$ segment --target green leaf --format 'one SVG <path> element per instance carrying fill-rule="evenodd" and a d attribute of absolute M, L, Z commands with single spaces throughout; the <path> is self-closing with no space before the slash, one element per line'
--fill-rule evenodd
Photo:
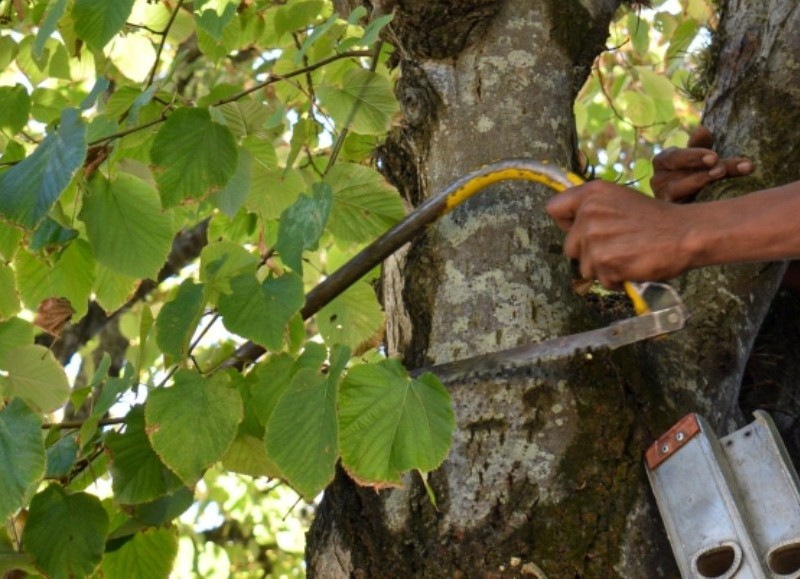
<path fill-rule="evenodd" d="M 17 314 L 22 309 L 17 291 L 14 272 L 11 267 L 0 264 L 0 320 L 6 320 Z"/>
<path fill-rule="evenodd" d="M 6 69 L 16 56 L 18 52 L 17 43 L 11 36 L 7 35 L 0 38 L 0 69 Z"/>
<path fill-rule="evenodd" d="M 30 98 L 27 91 L 24 86 L 17 83 L 14 87 L 6 86 L 0 87 L 0 128 L 7 129 L 10 135 L 18 133 L 27 123 L 31 105 Z"/>
<path fill-rule="evenodd" d="M 382 485 L 387 484 L 400 484 L 400 474 L 410 470 L 430 471 L 440 466 L 448 453 L 455 424 L 455 420 L 448 393 L 434 375 L 428 374 L 418 379 L 411 379 L 398 360 L 389 359 L 377 364 L 356 366 L 349 371 L 340 389 L 339 408 L 340 444 L 343 465 L 354 479 L 364 484 Z"/>
<path fill-rule="evenodd" d="M 151 160 L 155 166 L 156 179 L 163 203 L 167 207 L 175 206 L 188 199 L 199 199 L 224 187 L 236 170 L 238 153 L 235 139 L 228 128 L 213 121 L 207 108 L 181 108 L 172 114 L 157 133 L 150 151 Z"/>
<path fill-rule="evenodd" d="M 264 442 L 264 428 L 258 420 L 249 381 L 240 374 L 233 376 L 244 402 L 244 417 L 239 425 L 239 432 L 222 460 L 222 467 L 227 470 L 256 477 L 265 476 L 272 478 L 280 477 L 280 471 L 275 464 L 267 455 L 267 448 Z"/>
<path fill-rule="evenodd" d="M 250 136 L 261 137 L 267 136 L 264 128 L 268 121 L 270 116 L 270 109 L 257 99 L 243 99 L 232 102 L 224 104 L 214 108 L 223 114 L 227 126 L 235 137 L 242 138 Z"/>
<path fill-rule="evenodd" d="M 399 112 L 399 106 L 394 94 L 392 84 L 387 78 L 369 70 L 355 69 L 345 74 L 341 85 L 322 84 L 318 89 L 317 94 L 322 105 L 334 120 L 339 130 L 347 128 L 356 133 L 374 135 L 386 133 L 390 129 L 393 119 Z"/>
<path fill-rule="evenodd" d="M 273 351 L 281 350 L 284 342 L 284 332 L 289 321 L 300 309 L 304 303 L 302 278 L 295 274 L 288 273 L 278 277 L 269 277 L 260 284 L 252 273 L 246 273 L 230 280 L 231 293 L 218 298 L 218 309 L 223 318 L 224 325 L 229 331 L 254 341 Z"/>
<path fill-rule="evenodd" d="M 275 17 L 275 30 L 279 40 L 282 35 L 288 32 L 293 32 L 309 26 L 316 21 L 325 6 L 325 2 L 318 0 L 305 0 L 278 7 Z"/>
<path fill-rule="evenodd" d="M 245 201 L 245 205 L 249 211 L 259 214 L 265 220 L 279 218 L 282 212 L 294 203 L 301 193 L 307 190 L 307 186 L 299 171 L 295 170 L 282 171 L 282 170 L 269 169 L 256 160 L 253 165 L 251 188 L 250 193 Z"/>
<path fill-rule="evenodd" d="M 325 179 L 332 187 L 334 195 L 334 202 L 328 228 L 338 241 L 353 242 L 363 242 L 370 241 L 383 233 L 402 218 L 405 212 L 401 198 L 397 192 L 379 173 L 365 166 L 346 163 L 337 163 L 329 172 Z"/>
<path fill-rule="evenodd" d="M 250 152 L 245 148 L 241 147 L 238 151 L 238 158 L 235 172 L 222 190 L 212 194 L 209 198 L 209 201 L 231 218 L 235 216 L 246 200 L 251 188 L 253 158 Z"/>
<path fill-rule="evenodd" d="M 46 259 L 21 250 L 14 259 L 18 287 L 22 300 L 28 309 L 35 311 L 45 299 L 53 297 L 67 298 L 75 311 L 74 319 L 80 319 L 88 310 L 88 301 L 94 280 L 94 257 L 88 243 L 82 239 L 77 239 L 55 257 L 52 266 Z"/>
<path fill-rule="evenodd" d="M 132 368 L 128 366 L 125 370 L 125 375 L 121 378 L 110 378 L 103 383 L 98 395 L 94 399 L 91 414 L 84 422 L 79 431 L 79 437 L 83 446 L 90 444 L 98 429 L 99 422 L 126 391 L 130 390 L 133 385 L 135 376 Z M 93 378 L 91 387 L 97 386 L 106 376 Z M 107 361 L 110 365 L 110 357 L 106 352 L 103 361 Z M 98 370 L 103 370 L 101 366 Z"/>
<path fill-rule="evenodd" d="M 72 470 L 77 460 L 80 448 L 77 442 L 77 433 L 70 433 L 60 439 L 46 450 L 46 470 L 45 477 L 49 479 L 56 479 L 67 477 Z"/>
<path fill-rule="evenodd" d="M 258 263 L 258 258 L 240 245 L 229 241 L 223 241 L 208 244 L 202 251 L 200 257 L 200 279 L 205 285 L 207 289 L 209 302 L 216 303 L 219 293 L 227 294 L 231 292 L 230 279 L 248 271 L 252 272 Z"/>
<path fill-rule="evenodd" d="M 332 481 L 335 471 L 335 464 L 338 459 L 338 428 L 336 412 L 337 389 L 341 373 L 348 361 L 350 353 L 347 348 L 336 348 L 332 354 L 331 366 L 327 374 L 320 373 L 320 367 L 301 369 L 295 373 L 288 388 L 284 392 L 271 415 L 266 432 L 266 442 L 269 455 L 277 464 L 286 480 L 309 502 Z"/>
<path fill-rule="evenodd" d="M 43 250 L 48 251 L 52 251 L 60 247 L 64 246 L 70 241 L 76 238 L 79 234 L 77 230 L 65 227 L 50 217 L 45 217 L 34 233 L 29 244 L 29 249 L 34 252 Z"/>
<path fill-rule="evenodd" d="M 315 183 L 311 197 L 302 194 L 299 199 L 282 213 L 280 221 L 278 237 L 276 248 L 283 262 L 297 273 L 302 273 L 302 253 L 306 250 L 316 250 L 319 239 L 323 232 L 329 217 L 332 205 L 332 193 L 330 185 L 326 183 Z"/>
<path fill-rule="evenodd" d="M 235 15 L 239 0 L 202 0 L 194 3 L 194 8 L 198 25 L 211 36 L 216 40 L 220 40 L 224 29 L 231 21 Z"/>
<path fill-rule="evenodd" d="M 676 91 L 674 86 L 670 80 L 664 76 L 656 73 L 647 67 L 636 67 L 637 73 L 642 84 L 643 90 L 653 101 L 655 109 L 654 122 L 668 122 L 675 118 L 674 100 L 676 96 Z"/>
<path fill-rule="evenodd" d="M 33 58 L 40 59 L 43 55 L 46 40 L 51 37 L 56 30 L 59 22 L 64 14 L 69 0 L 54 0 L 48 4 L 46 13 L 37 31 L 33 49 Z"/>
<path fill-rule="evenodd" d="M 327 356 L 327 349 L 321 344 L 314 342 L 307 342 L 301 356 L 296 360 L 287 354 L 270 355 L 265 362 L 259 364 L 256 370 L 248 376 L 252 391 L 252 402 L 255 414 L 262 425 L 267 425 L 277 404 L 289 386 L 294 375 L 301 370 L 306 369 L 316 370 L 323 364 Z"/>
<path fill-rule="evenodd" d="M 323 308 L 316 316 L 319 331 L 328 345 L 343 344 L 355 350 L 370 339 L 375 337 L 381 330 L 385 322 L 385 316 L 375 294 L 373 287 L 368 283 L 362 281 L 354 284 Z"/>
<path fill-rule="evenodd" d="M 636 126 L 642 127 L 651 125 L 655 120 L 656 111 L 653 99 L 646 95 L 630 90 L 626 90 L 620 96 L 619 101 L 626 117 Z"/>
<path fill-rule="evenodd" d="M 337 24 L 339 18 L 338 14 L 332 14 L 324 23 L 314 26 L 312 32 L 306 38 L 302 45 L 295 56 L 295 64 L 300 65 L 308 52 L 315 43 L 322 37 L 331 30 L 332 27 Z"/>
<path fill-rule="evenodd" d="M 25 504 L 35 490 L 45 471 L 45 452 L 40 419 L 22 400 L 17 399 L 12 401 L 0 411 L 0 465 L 0 520 L 5 520 Z"/>
<path fill-rule="evenodd" d="M 162 211 L 157 193 L 151 186 L 133 175 L 123 173 L 111 180 L 96 174 L 90 184 L 90 193 L 85 199 L 79 218 L 86 224 L 87 234 L 98 262 L 117 273 L 136 278 L 154 278 L 166 260 L 172 245 L 173 230 L 170 216 Z"/>
<path fill-rule="evenodd" d="M 373 17 L 364 29 L 364 33 L 360 43 L 365 46 L 370 46 L 379 40 L 379 36 L 384 27 L 390 23 L 393 19 L 395 15 L 393 11 L 378 17 Z"/>
<path fill-rule="evenodd" d="M 154 320 L 151 308 L 146 304 L 142 310 L 139 328 L 139 346 L 136 361 L 136 370 L 139 375 L 145 368 L 145 362 L 148 352 L 148 347 L 151 343 L 149 339 Z"/>
<path fill-rule="evenodd" d="M 0 391 L 4 396 L 20 398 L 38 412 L 52 412 L 67 402 L 70 391 L 69 383 L 63 368 L 47 348 L 37 345 L 26 345 L 11 350 L 0 365 L 7 375 L 0 377 Z"/>
<path fill-rule="evenodd" d="M 263 476 L 272 477 L 277 477 L 280 473 L 276 465 L 268 458 L 263 437 L 239 433 L 222 460 L 223 467 L 227 470 L 255 477 Z"/>
<path fill-rule="evenodd" d="M 124 305 L 133 295 L 139 283 L 138 278 L 117 273 L 102 264 L 97 263 L 97 274 L 93 289 L 95 300 L 106 312 L 114 312 Z"/>
<path fill-rule="evenodd" d="M 106 441 L 111 457 L 111 471 L 115 501 L 122 504 L 139 504 L 149 502 L 173 492 L 183 486 L 179 478 L 165 466 L 153 449 L 145 431 L 144 409 L 138 405 L 128 413 L 125 420 L 126 428 L 123 434 L 113 432 L 108 434 Z"/>
<path fill-rule="evenodd" d="M 24 234 L 23 231 L 11 225 L 1 222 L 0 223 L 0 259 L 7 262 L 13 258 L 18 249 Z"/>
<path fill-rule="evenodd" d="M 70 182 L 74 174 L 82 165 L 86 155 L 85 126 L 76 109 L 66 109 L 62 112 L 60 124 L 57 131 L 49 133 L 32 154 L 0 176 L 0 213 L 12 222 L 33 230 L 47 214 Z"/>
<path fill-rule="evenodd" d="M 109 518 L 99 499 L 92 495 L 81 492 L 70 494 L 58 485 L 52 484 L 33 498 L 23 536 L 23 542 L 38 568 L 47 575 L 55 578 L 84 577 L 92 574 L 102 558 L 109 526 Z"/>
<path fill-rule="evenodd" d="M 156 322 L 156 342 L 163 353 L 175 360 L 180 360 L 186 357 L 188 353 L 189 343 L 202 316 L 205 303 L 204 285 L 195 283 L 190 279 L 186 279 L 179 287 L 173 299 L 163 305 Z"/>
<path fill-rule="evenodd" d="M 146 504 L 136 505 L 132 510 L 132 516 L 134 520 L 148 526 L 160 526 L 176 518 L 192 506 L 194 500 L 193 491 L 185 487 L 182 487 L 171 494 Z"/>
<path fill-rule="evenodd" d="M 156 528 L 146 529 L 136 534 L 120 548 L 106 554 L 103 558 L 101 569 L 106 578 L 125 577 L 131 579 L 160 579 L 170 576 L 173 564 L 178 552 L 178 533 L 174 527 L 168 528 Z"/>
<path fill-rule="evenodd" d="M 697 35 L 700 28 L 699 22 L 692 18 L 688 18 L 681 22 L 673 33 L 670 42 L 669 47 L 664 58 L 668 62 L 676 58 L 683 58 L 690 45 Z"/>
<path fill-rule="evenodd" d="M 34 328 L 32 324 L 20 318 L 13 318 L 4 322 L 0 322 L 0 367 L 4 366 L 11 356 L 13 351 L 19 347 L 33 344 L 34 340 Z"/>
<path fill-rule="evenodd" d="M 236 436 L 237 427 L 243 416 L 242 400 L 237 390 L 230 387 L 228 377 L 221 373 L 207 379 L 194 371 L 182 370 L 175 375 L 173 387 L 156 389 L 149 394 L 145 409 L 147 432 L 153 448 L 165 464 L 188 485 L 192 485 L 200 479 L 204 471 L 222 458 Z"/>
<path fill-rule="evenodd" d="M 642 56 L 647 55 L 650 44 L 649 31 L 649 24 L 645 19 L 641 18 L 639 14 L 633 13 L 628 14 L 628 28 L 632 41 L 635 52 Z"/>
<path fill-rule="evenodd" d="M 92 0 L 76 0 L 71 13 L 75 23 L 75 33 L 92 48 L 99 51 L 122 29 L 131 13 L 135 0 L 115 0 L 111 2 Z"/>
<path fill-rule="evenodd" d="M 0 543 L 0 573 L 4 577 L 14 577 L 17 573 L 21 576 L 25 576 L 29 575 L 34 576 L 38 575 L 38 570 L 35 566 L 31 557 L 26 553 L 21 553 L 13 550 L 11 546 Z"/>
<path fill-rule="evenodd" d="M 63 93 L 54 89 L 36 87 L 31 94 L 32 107 L 31 112 L 33 119 L 39 122 L 48 124 L 56 122 L 62 115 L 65 109 L 70 107 L 71 103 Z"/>

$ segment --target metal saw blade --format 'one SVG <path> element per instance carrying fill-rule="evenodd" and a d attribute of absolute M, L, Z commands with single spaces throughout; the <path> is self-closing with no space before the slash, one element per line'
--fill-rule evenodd
<path fill-rule="evenodd" d="M 415 377 L 427 372 L 433 373 L 444 383 L 463 381 L 493 376 L 530 366 L 541 361 L 564 359 L 579 353 L 605 349 L 612 350 L 616 348 L 679 330 L 684 326 L 688 316 L 684 306 L 680 305 L 619 321 L 605 327 L 510 349 L 480 355 L 456 361 L 414 370 L 410 374 Z"/>

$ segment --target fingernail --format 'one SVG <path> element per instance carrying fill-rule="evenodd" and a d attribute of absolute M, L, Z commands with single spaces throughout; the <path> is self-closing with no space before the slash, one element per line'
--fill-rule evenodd
<path fill-rule="evenodd" d="M 745 161 L 738 164 L 737 165 L 737 170 L 741 173 L 749 173 L 753 171 L 753 164 L 750 162 Z"/>
<path fill-rule="evenodd" d="M 708 174 L 710 178 L 716 179 L 724 176 L 725 172 L 724 167 L 720 166 L 716 166 L 708 171 Z"/>
<path fill-rule="evenodd" d="M 705 165 L 710 167 L 714 165 L 717 161 L 717 159 L 715 155 L 708 153 L 710 154 L 703 155 L 702 160 Z"/>

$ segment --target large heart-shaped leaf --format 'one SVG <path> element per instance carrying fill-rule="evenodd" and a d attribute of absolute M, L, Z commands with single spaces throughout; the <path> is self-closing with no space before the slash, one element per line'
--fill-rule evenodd
<path fill-rule="evenodd" d="M 221 459 L 235 438 L 238 425 L 243 416 L 242 400 L 238 391 L 230 386 L 227 374 L 217 374 L 210 378 L 205 378 L 196 371 L 182 370 L 175 374 L 173 387 L 156 389 L 150 393 L 145 407 L 146 429 L 152 446 L 163 462 L 189 486 L 195 484 L 210 466 Z"/>
<path fill-rule="evenodd" d="M 269 277 L 260 284 L 252 273 L 246 273 L 230 280 L 230 293 L 219 297 L 218 302 L 219 313 L 223 316 L 223 323 L 228 330 L 259 343 L 271 350 L 277 351 L 282 348 L 287 324 L 300 309 L 304 303 L 302 279 L 296 274 L 285 274 L 279 277 Z"/>
<path fill-rule="evenodd" d="M 266 439 L 268 454 L 275 462 L 286 479 L 306 500 L 311 501 L 333 478 L 339 452 L 336 407 L 337 389 L 341 373 L 348 361 L 350 352 L 347 348 L 336 348 L 331 355 L 331 365 L 327 373 L 322 373 L 320 368 L 305 368 L 297 371 L 272 412 L 267 426 Z"/>
<path fill-rule="evenodd" d="M 150 150 L 150 156 L 155 168 L 157 185 L 165 207 L 174 206 L 188 199 L 199 199 L 224 187 L 237 168 L 238 151 L 234 137 L 226 126 L 213 121 L 207 108 L 182 108 L 172 114 L 158 132 Z"/>
<path fill-rule="evenodd" d="M 324 84 L 318 88 L 317 95 L 339 129 L 347 128 L 357 133 L 375 135 L 382 134 L 388 131 L 395 116 L 399 111 L 399 105 L 394 95 L 392 84 L 386 77 L 371 71 L 362 69 L 354 69 L 345 74 L 341 84 Z"/>
<path fill-rule="evenodd" d="M 399 194 L 379 173 L 369 167 L 348 163 L 337 163 L 324 178 L 333 188 L 334 202 L 328 226 L 329 230 L 339 242 L 368 242 L 382 234 L 403 217 L 405 210 Z"/>
<path fill-rule="evenodd" d="M 31 554 L 37 567 L 50 577 L 85 577 L 91 575 L 101 561 L 109 526 L 109 518 L 99 499 L 92 495 L 82 492 L 70 494 L 59 485 L 52 484 L 32 499 L 22 539 L 27 551 Z"/>
<path fill-rule="evenodd" d="M 356 366 L 349 371 L 340 389 L 339 408 L 340 442 L 343 465 L 353 477 L 361 483 L 375 485 L 400 484 L 402 473 L 411 470 L 430 471 L 438 467 L 444 460 L 450 447 L 455 421 L 449 394 L 432 374 L 423 375 L 420 379 L 411 379 L 399 361 L 390 359 L 380 363 Z"/>
<path fill-rule="evenodd" d="M 40 345 L 27 345 L 15 348 L 6 354 L 0 366 L 5 373 L 0 379 L 0 392 L 3 396 L 20 398 L 37 411 L 52 412 L 67 402 L 70 391 L 69 382 L 63 368 L 54 357 L 51 351 Z"/>
<path fill-rule="evenodd" d="M 97 260 L 111 270 L 124 275 L 139 278 L 154 278 L 164 263 L 171 248 L 173 234 L 170 216 L 162 211 L 157 192 L 149 185 L 133 175 L 123 173 L 110 180 L 96 174 L 90 185 L 90 194 L 86 197 L 80 216 L 86 225 L 87 233 Z"/>

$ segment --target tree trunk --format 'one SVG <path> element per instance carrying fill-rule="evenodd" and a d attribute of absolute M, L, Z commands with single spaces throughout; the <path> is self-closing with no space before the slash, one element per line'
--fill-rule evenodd
<path fill-rule="evenodd" d="M 308 540 L 308 575 L 322 577 L 673 577 L 677 571 L 641 467 L 644 448 L 686 412 L 699 411 L 722 433 L 742 423 L 737 393 L 749 349 L 779 279 L 781 266 L 753 265 L 702 269 L 675 282 L 693 314 L 690 328 L 668 339 L 629 347 L 614 353 L 541 364 L 524 372 L 450 387 L 458 422 L 450 458 L 428 479 L 438 500 L 434 508 L 416 476 L 409 475 L 403 488 L 380 491 L 358 488 L 342 473 L 326 493 Z M 525 156 L 571 167 L 575 156 L 572 103 L 605 39 L 617 1 L 459 1 L 399 0 L 389 38 L 396 46 L 402 75 L 398 88 L 406 119 L 381 152 L 381 165 L 413 206 L 469 170 L 499 158 Z M 571 291 L 573 272 L 561 249 L 562 237 L 543 210 L 551 190 L 511 182 L 493 188 L 446 217 L 385 269 L 384 300 L 390 318 L 388 348 L 414 368 L 598 327 L 613 317 L 631 315 L 616 300 L 586 301 Z M 761 167 L 757 177 L 720 186 L 709 194 L 727 195 L 797 178 L 783 164 L 787 156 L 797 156 L 800 72 L 793 56 L 800 53 L 794 2 L 777 0 L 771 3 L 731 2 L 723 6 L 717 74 L 706 123 L 720 138 L 719 153 L 751 155 Z"/>

